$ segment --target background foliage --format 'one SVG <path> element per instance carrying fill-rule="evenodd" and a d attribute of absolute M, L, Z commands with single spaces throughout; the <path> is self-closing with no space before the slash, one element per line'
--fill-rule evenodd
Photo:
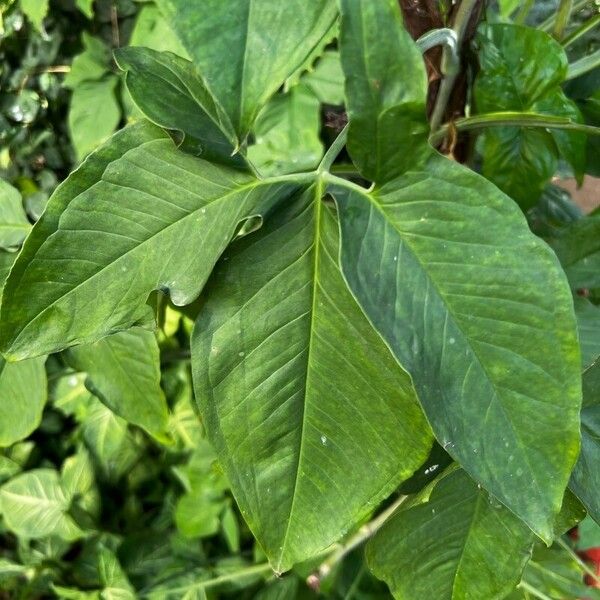
<path fill-rule="evenodd" d="M 154 302 L 161 326 L 155 335 L 139 328 L 44 358 L 12 364 L 0 362 L 0 598 L 257 598 L 261 600 L 316 597 L 304 581 L 321 563 L 322 556 L 276 580 L 234 503 L 228 485 L 193 408 L 189 359 L 191 327 L 198 307 L 178 310 L 157 295 Z M 1 6 L 0 64 L 0 224 L 0 282 L 6 274 L 23 239 L 59 182 L 113 132 L 139 117 L 135 94 L 130 97 L 112 51 L 130 45 L 188 56 L 152 0 L 2 0 Z M 600 355 L 599 281 L 597 248 L 598 212 L 586 217 L 570 198 L 549 182 L 554 175 L 600 174 L 598 138 L 516 128 L 490 130 L 473 140 L 470 163 L 516 200 L 527 213 L 532 229 L 550 241 L 566 269 L 573 287 L 582 291 L 576 303 L 586 367 Z M 306 66 L 290 78 L 261 113 L 253 129 L 248 156 L 264 176 L 315 168 L 343 123 L 343 74 L 336 43 L 332 38 Z M 505 1 L 487 8 L 492 33 L 476 40 L 482 58 L 474 105 L 479 112 L 528 108 L 600 125 L 598 69 L 569 79 L 567 61 L 572 64 L 598 49 L 598 35 L 594 30 L 569 44 L 563 66 L 550 66 L 557 76 L 520 91 L 518 106 L 510 96 L 499 101 L 497 91 L 508 87 L 492 64 L 499 52 L 512 72 L 531 48 L 539 52 L 539 61 L 559 55 L 531 28 L 504 45 L 502 23 L 520 19 L 520 3 Z M 600 545 L 600 529 L 588 516 L 579 527 L 579 540 L 566 536 L 549 549 L 538 543 L 514 598 L 571 598 L 600 596 L 583 582 L 595 580 L 578 554 Z M 371 549 L 370 566 L 398 595 L 406 585 L 410 593 L 429 594 L 427 566 L 410 564 L 410 556 L 421 556 L 444 527 L 424 514 L 424 506 L 413 506 L 380 535 L 380 548 L 386 548 L 386 536 L 404 541 L 388 549 L 398 553 L 399 572 L 411 575 L 396 579 Z M 368 572 L 361 547 L 347 555 L 323 581 L 319 593 L 326 598 L 389 599 L 390 589 Z M 450 460 L 444 449 L 438 446 L 401 492 L 417 492 Z M 477 503 L 483 493 L 459 471 L 448 475 L 432 494 L 426 510 L 436 506 L 436 493 L 472 485 L 470 502 Z M 556 11 L 556 2 L 535 2 L 525 21 L 536 27 Z M 596 451 L 595 406 L 589 406 L 584 420 L 591 456 Z M 566 503 L 565 532 L 583 516 L 584 510 L 574 498 Z M 510 537 L 516 557 L 524 556 L 526 544 L 516 526 Z M 567 35 L 594 14 L 589 4 L 575 14 Z M 128 69 L 128 85 L 135 75 L 134 55 L 118 54 L 120 66 Z M 599 476 L 591 470 L 574 475 L 573 491 L 586 486 L 586 478 Z M 410 529 L 422 519 L 424 532 L 413 539 Z M 589 249 L 571 240 L 589 239 Z M 515 173 L 515 160 L 526 171 Z"/>

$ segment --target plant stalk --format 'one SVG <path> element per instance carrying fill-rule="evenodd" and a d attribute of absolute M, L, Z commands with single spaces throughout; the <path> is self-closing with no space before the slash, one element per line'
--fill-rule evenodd
<path fill-rule="evenodd" d="M 515 18 L 515 22 L 520 25 L 524 24 L 529 14 L 535 3 L 535 0 L 525 0 Z"/>
<path fill-rule="evenodd" d="M 573 0 L 561 0 L 556 15 L 553 31 L 553 35 L 557 40 L 561 40 L 563 37 L 565 29 L 569 21 L 573 8 Z"/>
<path fill-rule="evenodd" d="M 359 530 L 344 543 L 338 546 L 326 560 L 322 562 L 318 569 L 307 578 L 307 585 L 312 589 L 318 591 L 321 583 L 331 572 L 335 566 L 345 558 L 349 553 L 372 537 L 396 511 L 406 500 L 409 496 L 401 496 L 375 518 L 359 528 Z"/>
<path fill-rule="evenodd" d="M 325 153 L 318 167 L 317 171 L 320 173 L 330 170 L 335 160 L 346 144 L 348 134 L 349 124 L 346 124 L 342 130 Z"/>
<path fill-rule="evenodd" d="M 564 117 L 558 117 L 533 113 L 509 112 L 496 112 L 461 118 L 450 124 L 446 124 L 431 135 L 429 139 L 431 144 L 435 145 L 444 139 L 448 133 L 453 128 L 460 132 L 492 127 L 507 126 L 546 128 L 570 130 L 591 135 L 600 135 L 600 128 L 574 122 Z"/>
<path fill-rule="evenodd" d="M 562 42 L 563 47 L 566 48 L 568 47 L 581 37 L 596 27 L 600 22 L 600 14 L 597 14 L 585 22 L 578 28 L 566 37 L 564 39 Z"/>
<path fill-rule="evenodd" d="M 590 55 L 582 58 L 570 64 L 569 65 L 566 80 L 574 79 L 600 66 L 600 48 Z"/>
<path fill-rule="evenodd" d="M 455 20 L 452 28 L 456 35 L 456 45 L 458 57 L 454 57 L 451 50 L 446 47 L 444 50 L 442 62 L 444 77 L 442 80 L 431 117 L 431 129 L 434 133 L 438 130 L 441 124 L 453 89 L 460 70 L 460 51 L 462 47 L 466 30 L 472 14 L 479 0 L 462 0 L 457 12 Z"/>
<path fill-rule="evenodd" d="M 547 32 L 551 31 L 554 25 L 556 19 L 555 15 L 551 15 L 551 16 L 541 23 L 537 28 Z M 577 11 L 583 8 L 587 5 L 590 4 L 591 0 L 578 0 L 573 3 L 571 11 L 572 13 Z"/>

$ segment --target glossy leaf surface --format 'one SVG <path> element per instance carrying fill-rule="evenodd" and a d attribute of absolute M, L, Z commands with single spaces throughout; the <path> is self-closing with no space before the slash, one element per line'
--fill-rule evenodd
<path fill-rule="evenodd" d="M 196 395 L 207 431 L 228 477 L 242 513 L 277 571 L 281 571 L 327 547 L 363 518 L 403 480 L 410 476 L 426 457 L 431 444 L 431 434 L 415 398 L 410 381 L 360 311 L 346 287 L 338 267 L 338 228 L 332 213 L 322 205 L 318 190 L 316 199 L 307 194 L 269 218 L 261 231 L 231 246 L 218 265 L 206 293 L 206 302 L 195 326 L 192 346 Z"/>
<path fill-rule="evenodd" d="M 342 237 L 342 270 L 351 289 L 371 321 L 412 378 L 420 400 L 439 441 L 467 472 L 526 522 L 541 537 L 551 540 L 553 519 L 557 512 L 579 447 L 580 357 L 570 292 L 553 252 L 530 232 L 518 208 L 496 188 L 476 174 L 440 156 L 433 155 L 423 171 L 415 170 L 372 192 L 340 182 L 330 187 L 339 208 Z"/>

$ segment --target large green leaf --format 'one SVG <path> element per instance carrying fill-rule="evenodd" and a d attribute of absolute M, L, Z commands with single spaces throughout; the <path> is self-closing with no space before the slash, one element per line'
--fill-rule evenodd
<path fill-rule="evenodd" d="M 192 342 L 193 368 L 196 396 L 210 440 L 216 449 L 242 513 L 277 571 L 282 571 L 324 549 L 367 515 L 403 480 L 410 476 L 426 457 L 431 444 L 431 432 L 415 399 L 410 380 L 397 364 L 348 291 L 338 267 L 338 234 L 336 221 L 315 190 L 300 197 L 270 217 L 261 231 L 232 245 L 217 266 L 206 292 L 206 300 L 195 327 Z"/>
<path fill-rule="evenodd" d="M 168 420 L 168 408 L 160 384 L 159 350 L 155 334 L 150 331 L 139 328 L 134 328 L 104 338 L 93 344 L 76 346 L 68 351 L 67 360 L 74 369 L 88 373 L 88 378 L 86 384 L 100 400 L 114 412 L 129 422 L 141 427 L 164 441 Z"/>
<path fill-rule="evenodd" d="M 243 158 L 239 156 L 232 158 L 233 151 L 238 147 L 239 142 L 228 117 L 218 103 L 211 95 L 192 63 L 169 52 L 158 52 L 145 48 L 122 48 L 114 54 L 120 68 L 126 72 L 126 83 L 132 98 L 145 116 L 162 127 L 182 132 L 185 136 L 184 146 L 194 153 L 208 159 L 216 159 L 222 162 L 243 165 Z"/>
<path fill-rule="evenodd" d="M 584 371 L 583 380 L 584 407 L 581 413 L 581 450 L 578 461 L 573 471 L 570 483 L 570 487 L 584 505 L 594 520 L 600 524 L 600 359 Z"/>
<path fill-rule="evenodd" d="M 475 106 L 478 112 L 511 111 L 526 111 L 567 117 L 577 122 L 583 120 L 576 105 L 564 95 L 559 86 L 564 81 L 567 71 L 567 58 L 562 46 L 544 31 L 510 24 L 485 25 L 479 37 L 480 50 L 479 57 L 481 69 L 474 87 Z M 577 176 L 581 175 L 585 165 L 585 138 L 582 134 L 563 131 L 546 131 L 512 127 L 491 129 L 482 134 L 483 174 L 526 208 L 535 205 L 545 186 L 556 170 L 558 151 L 572 164 Z"/>
<path fill-rule="evenodd" d="M 0 357 L 0 446 L 8 446 L 21 439 L 25 438 L 36 429 L 40 422 L 47 397 L 47 388 L 46 375 L 44 367 L 45 357 L 36 358 L 14 363 L 8 363 Z"/>
<path fill-rule="evenodd" d="M 428 127 L 425 111 L 427 81 L 421 52 L 403 27 L 399 6 L 397 0 L 342 0 L 341 55 L 346 81 L 345 85 L 350 124 L 348 139 L 348 150 L 361 172 L 366 178 L 382 183 L 402 173 L 415 164 L 429 151 L 426 142 Z"/>
<path fill-rule="evenodd" d="M 25 238 L 31 228 L 23 207 L 21 195 L 19 191 L 0 178 L 0 249 L 9 249 L 18 246 Z"/>
<path fill-rule="evenodd" d="M 491 600 L 503 598 L 519 582 L 523 568 L 530 557 L 534 536 L 528 527 L 481 488 L 463 470 L 456 470 L 441 478 L 434 488 L 428 502 L 400 511 L 386 523 L 367 546 L 367 561 L 374 574 L 387 582 L 394 596 L 400 600 L 412 600 L 417 598 L 443 600 L 462 600 L 467 598 Z"/>
<path fill-rule="evenodd" d="M 59 188 L 58 197 L 50 202 L 50 223 L 34 229 L 28 240 L 27 259 L 17 262 L 6 285 L 0 320 L 1 350 L 14 359 L 56 351 L 75 344 L 92 342 L 141 322 L 147 322 L 149 309 L 145 302 L 153 290 L 168 290 L 175 305 L 186 305 L 199 294 L 216 261 L 233 236 L 239 223 L 250 216 L 259 214 L 268 206 L 298 188 L 298 183 L 274 180 L 261 181 L 232 170 L 216 166 L 176 150 L 170 140 L 153 140 L 130 150 L 109 164 L 97 184 L 65 200 L 67 190 Z M 56 209 L 68 203 L 67 207 L 56 224 Z M 49 238 L 44 234 L 55 229 Z"/>
<path fill-rule="evenodd" d="M 316 168 L 323 154 L 323 145 L 320 139 L 320 108 L 319 101 L 309 89 L 303 85 L 297 85 L 285 94 L 275 96 L 260 115 L 254 129 L 256 143 L 248 148 L 248 158 L 262 175 L 266 176 L 309 170 Z"/>
<path fill-rule="evenodd" d="M 157 6 L 153 3 L 145 3 L 141 8 L 137 15 L 135 25 L 129 41 L 130 46 L 142 46 L 159 52 L 168 51 L 185 58 L 188 58 L 188 54 L 183 47 Z"/>
<path fill-rule="evenodd" d="M 55 535 L 68 540 L 75 539 L 83 534 L 67 513 L 71 499 L 63 487 L 57 472 L 51 469 L 36 469 L 18 475 L 0 487 L 0 512 L 8 529 L 20 536 L 27 538 L 40 538 Z"/>
<path fill-rule="evenodd" d="M 342 236 L 341 268 L 349 285 L 370 320 L 410 375 L 439 443 L 481 484 L 526 522 L 542 539 L 552 539 L 552 523 L 561 505 L 563 494 L 579 449 L 580 359 L 571 295 L 562 272 L 551 250 L 530 232 L 520 210 L 495 187 L 475 173 L 434 153 L 422 171 L 416 169 L 372 192 L 338 180 L 330 187 L 338 206 Z"/>
<path fill-rule="evenodd" d="M 241 140 L 245 139 L 259 111 L 273 94 L 298 67 L 302 65 L 313 49 L 328 35 L 335 21 L 337 12 L 335 0 L 289 0 L 285 2 L 274 2 L 270 0 L 204 0 L 200 2 L 185 0 L 159 0 L 157 4 L 169 18 L 172 27 L 181 40 L 213 93 L 223 106 Z"/>

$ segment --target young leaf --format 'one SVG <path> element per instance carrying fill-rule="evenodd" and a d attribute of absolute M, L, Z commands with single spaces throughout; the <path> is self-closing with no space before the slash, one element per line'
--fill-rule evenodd
<path fill-rule="evenodd" d="M 339 52 L 334 50 L 326 50 L 319 59 L 313 70 L 307 73 L 301 78 L 301 82 L 305 84 L 315 95 L 322 104 L 341 105 L 344 103 L 344 74 L 342 70 Z"/>
<path fill-rule="evenodd" d="M 434 488 L 428 502 L 400 511 L 385 524 L 368 545 L 366 552 L 368 565 L 376 576 L 386 581 L 396 599 L 425 598 L 451 600 L 468 598 L 502 599 L 520 580 L 521 573 L 530 556 L 534 538 L 528 527 L 481 488 L 463 470 L 456 470 L 440 478 Z"/>
<path fill-rule="evenodd" d="M 18 190 L 0 178 L 0 249 L 8 250 L 20 245 L 27 235 L 31 227 L 23 207 L 21 195 Z"/>
<path fill-rule="evenodd" d="M 142 46 L 160 52 L 168 51 L 184 58 L 189 58 L 189 56 L 183 47 L 157 6 L 153 3 L 144 3 L 137 15 L 135 25 L 129 41 L 130 46 Z"/>
<path fill-rule="evenodd" d="M 210 94 L 192 63 L 169 52 L 158 52 L 145 48 L 122 48 L 115 53 L 115 58 L 120 68 L 126 72 L 126 84 L 134 101 L 146 117 L 162 127 L 182 132 L 185 136 L 184 147 L 208 160 L 215 159 L 233 166 L 244 166 L 244 161 L 240 155 L 231 156 L 240 144 L 229 119 L 217 101 Z"/>
<path fill-rule="evenodd" d="M 579 448 L 580 361 L 571 294 L 555 257 L 546 245 L 532 234 L 517 207 L 485 179 L 456 163 L 434 154 L 421 172 L 416 169 L 372 192 L 338 180 L 331 188 L 338 206 L 342 236 L 341 262 L 344 276 L 363 310 L 411 376 L 418 395 L 439 442 L 467 472 L 546 540 L 552 539 L 552 526 Z"/>
<path fill-rule="evenodd" d="M 346 81 L 345 87 L 350 123 L 347 146 L 350 154 L 361 172 L 368 179 L 383 183 L 404 172 L 429 152 L 427 141 L 428 126 L 425 111 L 427 80 L 421 53 L 403 26 L 399 6 L 397 0 L 342 0 L 341 55 Z"/>
<path fill-rule="evenodd" d="M 257 120 L 254 131 L 256 141 L 248 150 L 248 158 L 262 175 L 266 176 L 289 173 L 296 171 L 306 171 L 316 168 L 323 154 L 323 145 L 320 139 L 320 108 L 319 101 L 305 85 L 297 85 L 285 94 L 275 96 L 265 108 Z"/>
<path fill-rule="evenodd" d="M 27 261 L 20 269 L 18 260 L 6 285 L 0 320 L 1 349 L 10 357 L 19 358 L 55 351 L 81 343 L 90 343 L 148 319 L 147 297 L 154 290 L 168 290 L 176 305 L 186 305 L 199 294 L 216 261 L 233 236 L 239 223 L 250 216 L 260 214 L 269 206 L 299 188 L 300 181 L 258 180 L 229 169 L 219 167 L 177 151 L 170 140 L 157 140 L 145 143 L 129 151 L 109 164 L 96 184 L 65 202 L 65 189 L 55 200 L 58 205 L 68 203 L 57 226 L 52 209 L 51 224 L 34 229 L 28 241 L 35 251 L 27 253 Z M 49 238 L 43 234 L 51 228 L 57 228 Z"/>
<path fill-rule="evenodd" d="M 159 0 L 157 4 L 169 18 L 171 26 L 181 40 L 208 86 L 228 114 L 240 140 L 245 140 L 260 110 L 274 93 L 330 32 L 337 15 L 335 0 L 289 0 L 285 2 L 273 2 L 269 0 L 204 0 L 200 2 L 185 0 Z"/>
<path fill-rule="evenodd" d="M 15 363 L 8 363 L 0 357 L 0 447 L 10 445 L 26 437 L 35 430 L 40 423 L 43 409 L 47 399 L 47 388 L 46 373 L 44 368 L 45 356 Z"/>
<path fill-rule="evenodd" d="M 21 8 L 23 12 L 34 26 L 40 31 L 42 28 L 43 20 L 47 15 L 49 8 L 49 0 L 20 0 Z"/>
<path fill-rule="evenodd" d="M 367 515 L 424 461 L 431 445 L 431 433 L 413 394 L 412 384 L 359 309 L 343 281 L 338 264 L 338 232 L 335 218 L 320 200 L 320 189 L 309 191 L 270 217 L 260 231 L 232 245 L 218 264 L 206 292 L 206 301 L 193 330 L 192 349 L 195 390 L 206 430 L 218 454 L 242 513 L 276 571 L 284 571 L 328 546 Z"/>
<path fill-rule="evenodd" d="M 585 370 L 592 365 L 600 356 L 600 307 L 598 307 L 585 298 L 577 297 L 574 300 L 575 313 L 577 318 L 582 357 L 582 366 Z"/>
<path fill-rule="evenodd" d="M 76 346 L 67 352 L 67 361 L 74 369 L 87 373 L 88 377 L 86 385 L 99 399 L 115 413 L 130 423 L 144 428 L 151 434 L 164 441 L 168 420 L 168 408 L 160 384 L 159 349 L 154 333 L 140 328 L 133 328 L 128 330 L 106 337 L 93 344 Z"/>
<path fill-rule="evenodd" d="M 49 536 L 58 536 L 66 540 L 72 540 L 82 536 L 82 532 L 67 513 L 70 503 L 70 499 L 63 487 L 57 472 L 48 468 L 29 471 L 16 476 L 0 488 L 0 512 L 9 530 L 22 537 L 34 539 Z"/>

